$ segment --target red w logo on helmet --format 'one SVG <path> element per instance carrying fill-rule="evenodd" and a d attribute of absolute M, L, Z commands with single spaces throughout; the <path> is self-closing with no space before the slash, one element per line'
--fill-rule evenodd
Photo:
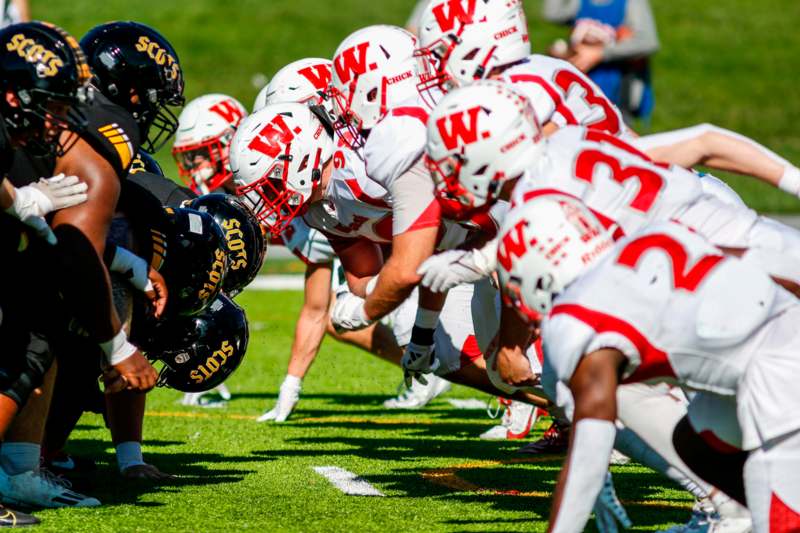
<path fill-rule="evenodd" d="M 328 86 L 331 80 L 332 74 L 330 66 L 323 63 L 322 64 L 314 65 L 306 67 L 297 71 L 301 75 L 307 79 L 317 90 L 325 90 Z"/>
<path fill-rule="evenodd" d="M 456 20 L 464 24 L 472 22 L 472 18 L 474 14 L 476 0 L 466 0 L 467 8 L 464 10 L 464 0 L 447 0 L 447 2 L 437 5 L 432 8 L 432 12 L 442 32 L 449 32 L 454 28 Z"/>
<path fill-rule="evenodd" d="M 498 248 L 497 258 L 498 262 L 506 271 L 510 271 L 512 267 L 512 261 L 516 258 L 520 258 L 525 254 L 527 247 L 523 233 L 524 228 L 529 224 L 526 220 L 519 220 L 512 229 L 502 236 L 501 242 Z"/>
<path fill-rule="evenodd" d="M 469 123 L 466 124 L 464 118 L 465 112 L 461 111 L 445 117 L 440 118 L 436 122 L 437 127 L 446 149 L 451 150 L 457 148 L 460 139 L 463 145 L 467 145 L 476 142 L 478 138 L 477 120 L 480 107 L 476 106 L 465 111 L 469 116 Z M 481 138 L 489 138 L 489 132 L 482 132 Z M 447 125 L 449 121 L 449 131 Z"/>
<path fill-rule="evenodd" d="M 215 113 L 227 122 L 233 125 L 238 125 L 243 118 L 244 114 L 240 107 L 233 100 L 229 99 L 220 102 L 209 108 L 209 110 Z"/>
<path fill-rule="evenodd" d="M 368 65 L 366 63 L 367 56 L 368 42 L 364 42 L 345 50 L 340 54 L 334 58 L 334 64 L 338 76 L 342 83 L 349 83 L 353 75 L 359 75 L 364 74 L 367 70 Z M 376 68 L 376 64 L 369 64 L 369 71 Z"/>
<path fill-rule="evenodd" d="M 248 145 L 248 148 L 262 153 L 272 158 L 276 158 L 281 153 L 282 147 L 291 143 L 294 138 L 294 134 L 286 124 L 282 115 L 276 115 L 274 119 L 263 128 L 259 132 Z M 295 128 L 294 133 L 299 133 L 301 128 Z"/>

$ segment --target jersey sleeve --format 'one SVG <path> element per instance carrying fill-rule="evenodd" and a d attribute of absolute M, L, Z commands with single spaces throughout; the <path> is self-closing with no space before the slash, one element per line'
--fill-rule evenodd
<path fill-rule="evenodd" d="M 527 73 L 514 73 L 513 71 L 507 75 L 502 79 L 512 84 L 514 89 L 526 97 L 530 102 L 532 106 L 539 124 L 543 126 L 553 120 L 559 127 L 564 126 L 566 122 L 561 115 L 555 113 L 556 109 L 556 100 L 559 96 L 555 89 L 550 83 L 540 76 Z"/>
<path fill-rule="evenodd" d="M 335 255 L 331 244 L 327 237 L 320 231 L 311 227 L 300 217 L 296 217 L 281 235 L 282 240 L 284 244 L 294 255 L 307 264 L 328 264 L 333 262 Z"/>
<path fill-rule="evenodd" d="M 419 107 L 400 107 L 393 110 L 371 130 L 364 148 L 364 154 L 368 176 L 386 189 L 391 190 L 392 183 L 416 163 L 422 156 L 426 140 L 426 132 L 427 112 Z"/>
<path fill-rule="evenodd" d="M 140 137 L 138 125 L 129 112 L 95 92 L 95 97 L 90 104 L 84 105 L 80 108 L 86 115 L 88 123 L 87 128 L 80 133 L 81 137 L 88 143 L 105 159 L 110 163 L 117 173 L 120 179 L 125 178 L 134 159 L 140 147 Z"/>
<path fill-rule="evenodd" d="M 392 231 L 394 236 L 404 233 L 431 227 L 438 227 L 441 223 L 441 208 L 434 194 L 434 185 L 429 173 L 420 159 L 413 166 L 392 182 L 389 190 L 393 200 L 393 226 Z"/>

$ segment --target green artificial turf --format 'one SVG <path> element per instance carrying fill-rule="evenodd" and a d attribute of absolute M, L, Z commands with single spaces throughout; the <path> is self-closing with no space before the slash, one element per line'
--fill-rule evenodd
<path fill-rule="evenodd" d="M 398 369 L 371 356 L 328 339 L 304 383 L 301 403 L 287 424 L 257 424 L 254 419 L 272 405 L 286 368 L 294 320 L 302 301 L 300 292 L 246 292 L 238 299 L 247 308 L 252 329 L 250 350 L 240 369 L 228 382 L 235 398 L 224 409 L 182 408 L 177 392 L 159 389 L 150 395 L 145 423 L 145 459 L 180 478 L 159 487 L 142 482 L 126 482 L 118 477 L 110 439 L 99 415 L 85 415 L 68 448 L 73 454 L 97 458 L 100 469 L 74 487 L 99 498 L 105 505 L 97 509 L 38 511 L 43 523 L 37 531 L 359 531 L 544 531 L 550 500 L 542 493 L 551 491 L 561 458 L 538 463 L 514 464 L 518 442 L 484 442 L 476 437 L 493 424 L 484 410 L 458 410 L 441 398 L 422 411 L 386 411 L 380 403 L 394 393 L 401 376 Z M 688 518 L 688 494 L 672 489 L 666 481 L 638 466 L 614 467 L 618 491 L 639 531 L 649 531 Z M 345 496 L 311 469 L 315 466 L 338 466 L 362 476 L 387 497 Z M 442 398 L 470 398 L 489 399 L 486 395 L 458 386 Z M 642 505 L 643 500 L 656 500 L 658 505 Z"/>
<path fill-rule="evenodd" d="M 797 84 L 797 51 L 800 47 L 800 33 L 794 28 L 800 17 L 800 3 L 795 0 L 728 0 L 724 2 L 699 2 L 695 0 L 653 0 L 662 48 L 652 63 L 657 103 L 651 131 L 655 132 L 709 122 L 749 135 L 800 164 L 800 137 L 797 126 L 800 115 L 800 91 Z M 404 24 L 415 0 L 227 0 L 135 0 L 32 0 L 33 16 L 58 23 L 78 37 L 95 24 L 111 20 L 134 19 L 155 26 L 170 39 L 177 50 L 185 72 L 188 99 L 213 91 L 234 95 L 250 108 L 259 88 L 254 79 L 268 77 L 288 62 L 307 56 L 330 57 L 341 40 L 357 28 L 376 23 Z M 724 176 L 754 209 L 769 212 L 800 212 L 800 201 L 752 179 Z M 555 37 L 565 37 L 567 30 L 541 21 L 539 1 L 525 0 L 534 51 L 542 52 Z M 168 148 L 157 156 L 169 175 L 176 175 Z"/>

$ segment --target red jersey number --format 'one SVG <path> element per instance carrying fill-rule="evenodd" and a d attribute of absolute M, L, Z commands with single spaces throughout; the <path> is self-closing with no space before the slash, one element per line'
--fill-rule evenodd
<path fill-rule="evenodd" d="M 587 82 L 574 72 L 567 70 L 561 70 L 556 73 L 554 81 L 559 86 L 566 96 L 575 85 L 579 86 L 583 91 L 582 98 L 586 104 L 593 108 L 601 107 L 604 115 L 603 118 L 587 124 L 581 124 L 588 128 L 602 130 L 615 135 L 621 132 L 621 122 L 617 112 L 613 105 L 602 93 L 597 94 Z"/>
<path fill-rule="evenodd" d="M 589 149 L 578 154 L 575 165 L 575 177 L 592 184 L 598 166 L 605 166 L 611 173 L 612 179 L 622 185 L 631 178 L 637 180 L 639 184 L 639 191 L 629 204 L 632 209 L 645 213 L 650 209 L 657 199 L 664 180 L 658 173 L 649 169 L 635 166 L 623 166 L 619 160 L 612 156 L 599 150 Z"/>
<path fill-rule="evenodd" d="M 692 266 L 688 265 L 689 254 L 680 242 L 666 234 L 651 234 L 633 240 L 624 248 L 617 259 L 616 263 L 636 270 L 642 257 L 651 251 L 658 251 L 667 255 L 672 266 L 673 284 L 674 288 L 694 292 L 704 279 L 725 258 L 721 255 L 705 255 L 698 259 Z"/>

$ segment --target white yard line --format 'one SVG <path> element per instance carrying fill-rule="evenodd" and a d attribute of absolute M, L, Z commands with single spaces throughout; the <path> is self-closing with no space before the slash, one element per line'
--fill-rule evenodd
<path fill-rule="evenodd" d="M 247 290 L 261 290 L 266 291 L 289 290 L 303 290 L 304 286 L 304 276 L 300 275 L 260 275 L 255 278 L 251 284 L 247 286 Z"/>
<path fill-rule="evenodd" d="M 381 492 L 370 483 L 351 472 L 342 468 L 334 466 L 318 466 L 313 467 L 314 471 L 326 478 L 337 488 L 344 493 L 349 495 L 366 496 L 385 496 Z"/>

